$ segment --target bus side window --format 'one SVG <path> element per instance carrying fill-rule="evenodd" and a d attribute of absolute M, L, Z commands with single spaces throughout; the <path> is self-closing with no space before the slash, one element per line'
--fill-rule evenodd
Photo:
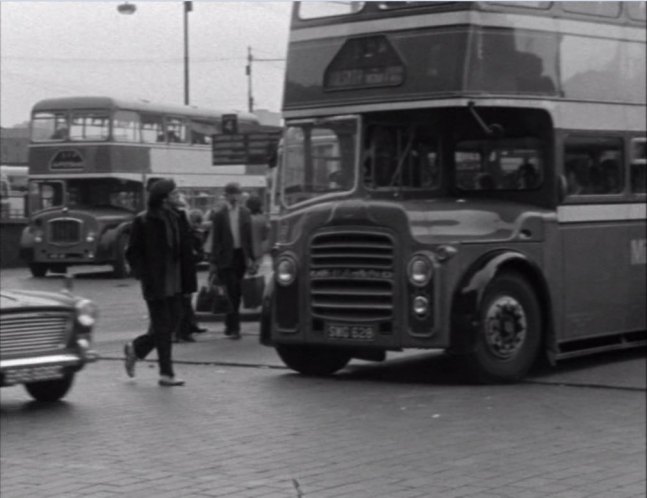
<path fill-rule="evenodd" d="M 162 120 L 162 116 L 142 114 L 141 117 L 141 137 L 143 142 L 148 143 L 164 142 L 165 140 L 163 132 Z"/>
<path fill-rule="evenodd" d="M 647 189 L 647 140 L 644 138 L 637 138 L 632 140 L 631 147 L 631 167 L 630 171 L 631 179 L 631 191 L 634 193 L 646 193 Z"/>
<path fill-rule="evenodd" d="M 568 195 L 597 195 L 618 194 L 624 190 L 624 178 L 622 166 L 622 140 L 613 138 L 581 137 L 568 137 L 565 143 L 564 161 Z"/>

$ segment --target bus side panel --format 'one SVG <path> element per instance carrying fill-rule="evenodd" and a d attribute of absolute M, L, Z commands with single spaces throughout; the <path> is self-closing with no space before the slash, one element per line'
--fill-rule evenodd
<path fill-rule="evenodd" d="M 563 281 L 564 323 L 564 339 L 573 339 L 606 335 L 615 332 L 624 332 L 630 330 L 627 313 L 627 303 L 634 302 L 634 296 L 629 295 L 629 254 L 629 227 L 628 223 L 608 222 L 584 222 L 561 225 L 562 247 L 563 259 L 569 263 L 564 265 Z M 605 206 L 594 206 L 600 208 Z"/>
<path fill-rule="evenodd" d="M 647 301 L 647 276 L 646 272 L 647 254 L 647 226 L 643 220 L 632 225 L 629 230 L 629 248 L 630 254 L 628 259 L 629 263 L 627 270 L 627 284 L 629 296 L 628 297 L 626 315 L 627 325 L 630 330 L 647 330 L 647 308 L 645 304 Z"/>

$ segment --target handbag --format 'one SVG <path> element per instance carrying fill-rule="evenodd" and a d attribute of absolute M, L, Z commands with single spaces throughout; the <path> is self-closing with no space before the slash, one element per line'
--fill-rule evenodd
<path fill-rule="evenodd" d="M 241 283 L 241 290 L 243 301 L 244 308 L 256 308 L 261 306 L 265 287 L 265 279 L 263 275 L 251 275 L 247 274 L 243 279 Z"/>
<path fill-rule="evenodd" d="M 197 295 L 195 309 L 199 312 L 210 312 L 216 314 L 225 314 L 232 311 L 232 305 L 225 285 L 218 280 L 217 276 L 214 274 L 209 276 L 206 284 L 201 287 Z"/>

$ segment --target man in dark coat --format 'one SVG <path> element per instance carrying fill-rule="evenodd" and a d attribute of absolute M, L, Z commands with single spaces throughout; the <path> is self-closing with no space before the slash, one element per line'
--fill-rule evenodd
<path fill-rule="evenodd" d="M 141 281 L 142 293 L 148 307 L 151 325 L 148 333 L 139 336 L 131 343 L 124 346 L 126 371 L 130 378 L 134 376 L 135 363 L 139 359 L 144 359 L 155 347 L 157 350 L 160 376 L 159 381 L 160 386 L 174 386 L 183 385 L 184 381 L 175 377 L 172 360 L 172 335 L 181 318 L 182 295 L 195 292 L 197 285 L 192 251 L 188 250 L 188 237 L 183 233 L 184 229 L 172 207 L 179 194 L 172 179 L 163 179 L 154 183 L 149 190 L 148 209 L 136 217 L 132 224 L 129 245 L 126 253 L 133 275 Z"/>
<path fill-rule="evenodd" d="M 226 287 L 232 306 L 232 311 L 226 315 L 225 324 L 225 334 L 233 339 L 240 339 L 240 319 L 239 310 L 241 299 L 241 282 L 246 270 L 254 274 L 257 270 L 258 266 L 253 257 L 251 223 L 251 216 L 249 211 L 241 202 L 242 192 L 238 183 L 229 183 L 224 187 L 226 204 L 212 215 L 212 224 L 211 271 L 217 272 L 218 278 Z"/>

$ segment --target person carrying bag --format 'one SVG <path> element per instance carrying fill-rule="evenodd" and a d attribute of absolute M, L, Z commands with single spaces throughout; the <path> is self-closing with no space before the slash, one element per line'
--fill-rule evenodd
<path fill-rule="evenodd" d="M 201 312 L 208 312 L 216 314 L 226 314 L 231 312 L 232 308 L 231 300 L 229 298 L 226 286 L 218 279 L 217 273 L 210 271 L 206 284 L 201 287 L 196 299 L 196 311 Z"/>

